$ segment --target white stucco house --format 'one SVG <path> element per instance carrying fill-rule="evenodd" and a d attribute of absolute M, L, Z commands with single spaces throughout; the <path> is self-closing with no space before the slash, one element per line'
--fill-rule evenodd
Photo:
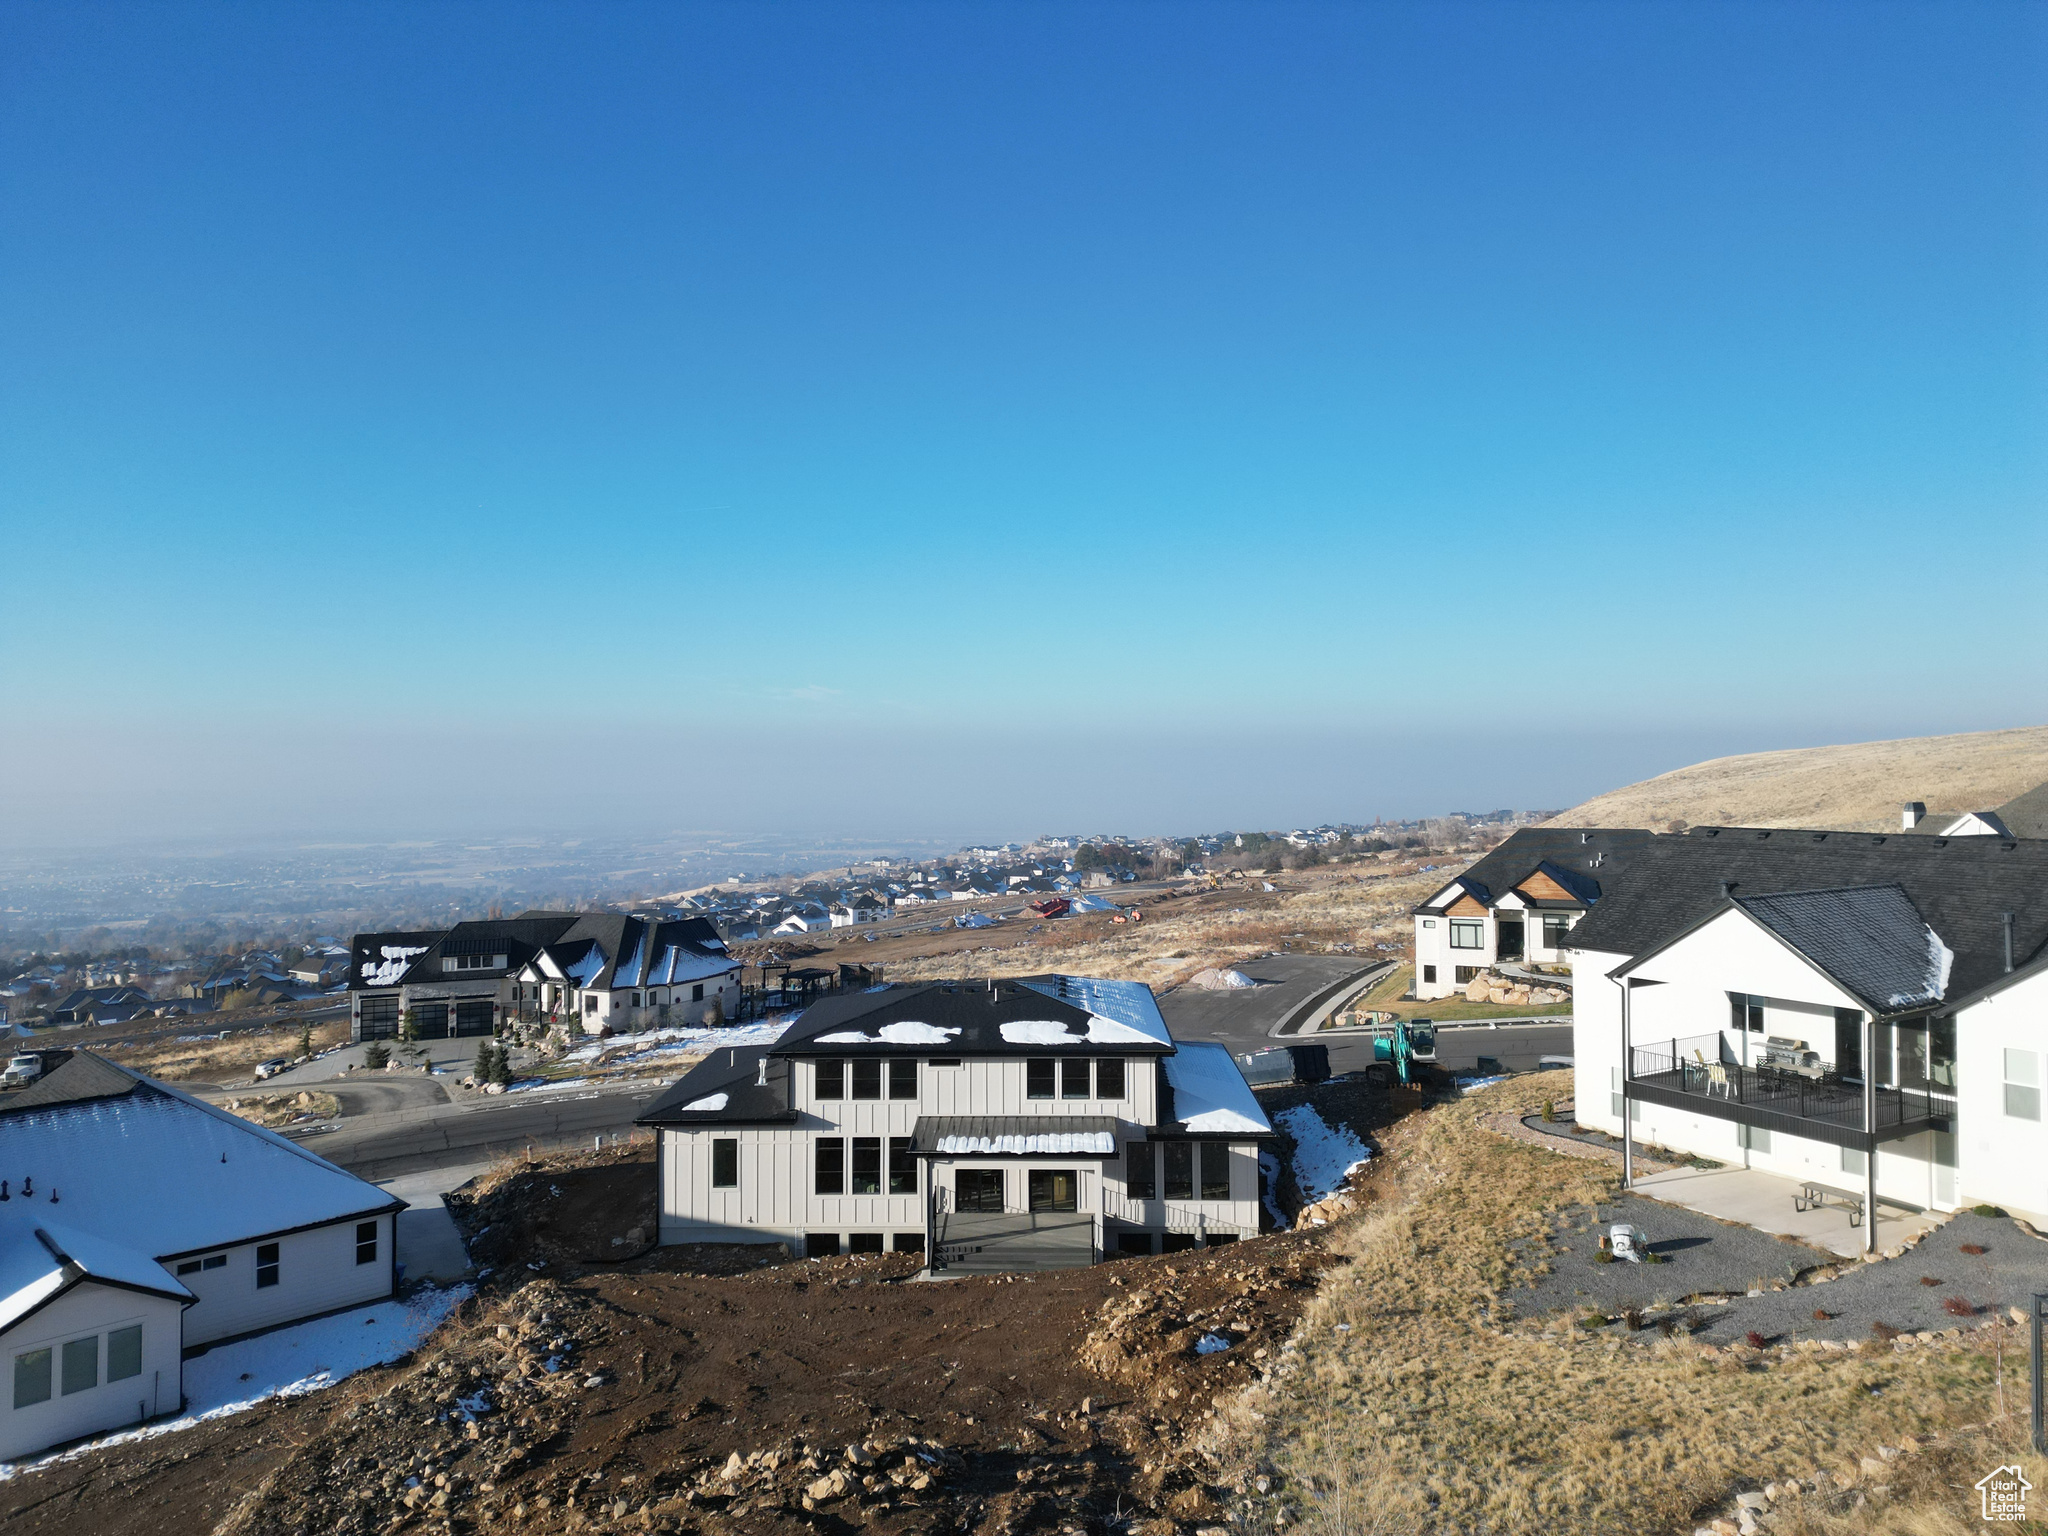
<path fill-rule="evenodd" d="M 1415 997 L 1426 1001 L 1453 996 L 1484 971 L 1502 963 L 1568 964 L 1567 935 L 1626 869 L 1632 854 L 1650 840 L 1651 833 L 1634 829 L 1574 829 L 1541 827 L 1520 829 L 1412 910 L 1415 927 Z"/>
<path fill-rule="evenodd" d="M 1108 1255 L 1150 1253 L 1254 1237 L 1261 1227 L 1259 1148 L 1273 1131 L 1225 1047 L 1174 1041 L 1148 988 L 1138 983 L 1056 976 L 1014 980 L 881 986 L 817 1001 L 775 1045 L 717 1051 L 640 1116 L 658 1135 L 662 1242 L 786 1242 L 800 1257 L 864 1251 L 923 1251 L 936 1271 L 1024 1269 L 1084 1265 Z"/>
<path fill-rule="evenodd" d="M 182 1359 L 205 1346 L 390 1297 L 398 1285 L 393 1222 L 405 1203 L 270 1131 L 85 1052 L 45 1052 L 45 1075 L 27 1088 L 0 1097 L 0 1286 L 0 1349 L 7 1361 L 7 1393 L 0 1416 L 0 1461 L 179 1410 L 183 1403 Z"/>
<path fill-rule="evenodd" d="M 708 918 L 528 911 L 515 918 L 470 921 L 446 930 L 357 934 L 353 941 L 349 980 L 353 1040 L 393 1039 L 409 1013 L 420 1039 L 493 1035 L 512 1017 L 578 1018 L 586 1025 L 630 1030 L 658 1025 L 701 1022 L 717 1002 L 726 1018 L 734 1017 L 740 1000 L 739 965 Z"/>
<path fill-rule="evenodd" d="M 1698 827 L 1645 845 L 1615 889 L 1574 930 L 1576 1118 L 1595 1127 L 1648 1142 L 1841 1190 L 1866 1202 L 1945 1211 L 1980 1201 L 2048 1221 L 2048 1128 L 2041 1111 L 2048 1080 L 2048 841 Z"/>

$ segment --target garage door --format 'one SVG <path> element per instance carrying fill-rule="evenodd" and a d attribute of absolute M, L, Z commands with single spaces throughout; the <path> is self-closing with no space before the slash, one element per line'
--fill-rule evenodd
<path fill-rule="evenodd" d="M 492 1033 L 494 1008 L 494 1002 L 490 999 L 457 1000 L 454 1006 L 456 1034 L 462 1036 L 485 1035 Z"/>
<path fill-rule="evenodd" d="M 416 1003 L 412 1011 L 417 1037 L 423 1039 L 435 1039 L 446 1038 L 448 1034 L 449 1011 L 446 1003 Z"/>

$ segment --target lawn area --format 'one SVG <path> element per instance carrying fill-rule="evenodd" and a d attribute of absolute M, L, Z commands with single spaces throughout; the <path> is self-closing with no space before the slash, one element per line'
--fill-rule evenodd
<path fill-rule="evenodd" d="M 1273 1498 L 1288 1528 L 1311 1532 L 1684 1533 L 1739 1491 L 1798 1478 L 1810 1486 L 1782 1509 L 1774 1528 L 1807 1536 L 1964 1532 L 1977 1515 L 1972 1479 L 2016 1458 L 2039 1487 L 2048 1470 L 2024 1445 L 2025 1347 L 2017 1330 L 2002 1330 L 2007 1418 L 1993 1419 L 1998 1403 L 1990 1332 L 1901 1353 L 1873 1341 L 1837 1354 L 1709 1347 L 1685 1332 L 1581 1329 L 1569 1319 L 1515 1317 L 1513 1242 L 1536 1239 L 1573 1204 L 1614 1198 L 1614 1171 L 1508 1140 L 1478 1123 L 1490 1111 L 1526 1112 L 1570 1089 L 1567 1073 L 1522 1076 L 1413 1116 L 1387 1132 L 1374 1180 L 1377 1198 L 1330 1228 L 1329 1243 L 1347 1262 L 1329 1270 L 1296 1335 L 1295 1363 L 1219 1410 L 1213 1448 L 1230 1466 L 1277 1469 Z M 1889 1462 L 1864 1459 L 1919 1441 L 1922 1447 Z"/>
<path fill-rule="evenodd" d="M 1468 1002 L 1460 995 L 1428 1002 L 1401 1001 L 1414 982 L 1413 963 L 1403 963 L 1389 973 L 1350 1006 L 1355 1009 L 1384 1010 L 1402 1018 L 1422 1017 L 1437 1021 L 1498 1019 L 1537 1016 L 1565 1016 L 1573 1013 L 1570 1000 L 1545 1006 L 1477 1004 Z"/>

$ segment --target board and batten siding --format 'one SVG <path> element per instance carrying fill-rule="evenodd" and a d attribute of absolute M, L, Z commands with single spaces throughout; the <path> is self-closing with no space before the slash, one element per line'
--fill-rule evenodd
<path fill-rule="evenodd" d="M 377 1251 L 372 1262 L 357 1263 L 356 1218 L 280 1236 L 159 1261 L 200 1299 L 185 1312 L 184 1338 L 187 1348 L 255 1332 L 300 1319 L 385 1299 L 393 1294 L 393 1218 L 389 1212 L 359 1220 L 377 1224 Z M 257 1250 L 272 1241 L 280 1247 L 278 1284 L 257 1287 Z M 182 1264 L 224 1255 L 224 1266 L 180 1274 Z"/>
<path fill-rule="evenodd" d="M 919 1061 L 919 1092 L 916 1100 L 820 1100 L 816 1095 L 816 1061 L 801 1058 L 794 1063 L 793 1093 L 797 1108 L 837 1121 L 859 1107 L 888 1106 L 909 1111 L 909 1121 L 921 1114 L 940 1116 L 1111 1115 L 1149 1125 L 1157 1120 L 1156 1066 L 1154 1057 L 1118 1057 L 1114 1050 L 1078 1051 L 1051 1053 L 1055 1058 L 1122 1059 L 1125 1063 L 1125 1096 L 1119 1099 L 1035 1099 L 1027 1096 L 1026 1057 L 966 1058 L 958 1067 L 937 1067 L 927 1059 Z M 880 1134 L 865 1125 L 846 1134 Z M 909 1134 L 907 1122 L 895 1134 Z"/>
<path fill-rule="evenodd" d="M 0 1335 L 0 1460 L 12 1460 L 85 1435 L 123 1428 L 182 1406 L 180 1301 L 87 1280 Z M 51 1395 L 45 1402 L 14 1406 L 17 1356 L 46 1348 L 51 1350 Z M 142 1327 L 141 1374 L 116 1381 L 107 1380 L 107 1333 L 138 1324 Z M 96 1337 L 97 1385 L 68 1395 L 62 1391 L 63 1344 Z"/>
<path fill-rule="evenodd" d="M 1102 1213 L 1113 1221 L 1153 1231 L 1202 1231 L 1210 1229 L 1240 1231 L 1245 1235 L 1256 1235 L 1260 1228 L 1258 1144 L 1254 1143 L 1229 1144 L 1229 1200 L 1164 1199 L 1162 1184 L 1154 1180 L 1161 1197 L 1135 1201 L 1128 1196 L 1127 1163 L 1131 1148 L 1143 1135 L 1142 1129 L 1133 1137 L 1120 1141 L 1119 1156 L 1104 1167 Z M 1159 1169 L 1162 1143 L 1145 1143 Z"/>

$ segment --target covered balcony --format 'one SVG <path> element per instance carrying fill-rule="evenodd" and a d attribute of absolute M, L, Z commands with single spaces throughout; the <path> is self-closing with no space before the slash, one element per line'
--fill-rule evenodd
<path fill-rule="evenodd" d="M 1882 1083 L 1868 1090 L 1860 1072 L 1846 1072 L 1809 1050 L 1765 1051 L 1748 1065 L 1736 1060 L 1722 1032 L 1697 1036 L 1638 1042 L 1630 1052 L 1627 1097 L 1815 1140 L 1859 1148 L 1931 1131 L 1948 1131 L 1954 1111 L 1953 1093 L 1939 1084 Z"/>

